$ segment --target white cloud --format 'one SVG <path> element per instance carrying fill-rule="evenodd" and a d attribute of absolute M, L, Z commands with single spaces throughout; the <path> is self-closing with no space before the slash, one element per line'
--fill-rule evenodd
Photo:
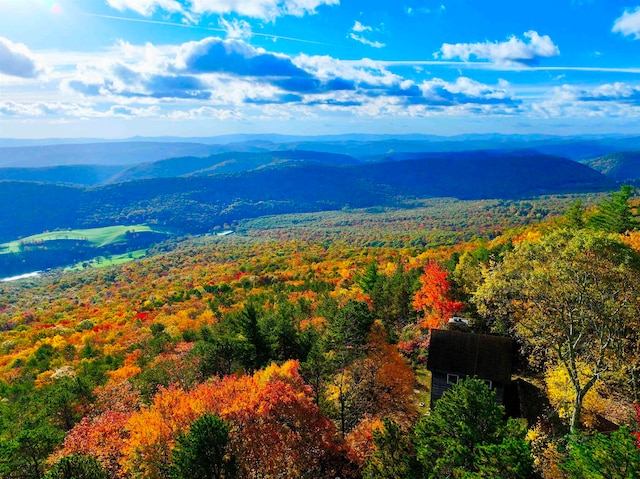
<path fill-rule="evenodd" d="M 247 39 L 252 37 L 252 33 L 251 25 L 247 21 L 234 19 L 234 20 L 230 22 L 224 19 L 220 19 L 219 23 L 222 28 L 226 30 L 227 39 Z"/>
<path fill-rule="evenodd" d="M 60 87 L 56 95 L 35 98 L 12 96 L 13 103 L 0 104 L 0 115 L 11 121 L 39 119 L 70 121 L 81 118 L 154 118 L 166 120 L 192 120 L 196 119 L 227 120 L 266 118 L 280 118 L 283 112 L 293 118 L 323 115 L 341 115 L 347 117 L 381 116 L 385 118 L 447 115 L 512 114 L 522 109 L 521 102 L 511 93 L 509 84 L 503 81 L 495 85 L 486 85 L 465 77 L 450 82 L 436 78 L 420 83 L 389 71 L 385 63 L 368 59 L 345 61 L 329 56 L 289 56 L 254 47 L 240 40 L 227 40 L 211 37 L 198 42 L 189 42 L 179 45 L 134 45 L 120 41 L 103 56 L 90 60 L 84 56 L 73 72 L 66 68 L 57 70 L 55 85 Z"/>
<path fill-rule="evenodd" d="M 368 32 L 373 32 L 379 30 L 370 26 L 365 25 L 356 20 L 348 36 L 348 37 L 362 44 L 370 46 L 374 48 L 382 48 L 387 45 L 378 41 L 374 41 L 370 40 L 362 35 L 363 33 Z"/>
<path fill-rule="evenodd" d="M 176 0 L 107 0 L 108 5 L 120 11 L 131 10 L 145 16 L 151 16 L 156 10 L 160 10 L 171 13 L 182 13 L 188 21 L 194 22 L 192 14 L 228 14 L 233 13 L 242 16 L 267 20 L 273 20 L 278 17 L 288 15 L 300 17 L 309 14 L 314 14 L 319 6 L 326 5 L 338 5 L 340 0 L 191 0 L 185 5 Z"/>
<path fill-rule="evenodd" d="M 107 0 L 108 5 L 120 11 L 131 10 L 136 12 L 144 16 L 151 16 L 157 8 L 158 9 L 174 13 L 183 13 L 184 10 L 181 4 L 175 0 Z"/>
<path fill-rule="evenodd" d="M 23 44 L 15 43 L 4 37 L 0 37 L 0 74 L 24 78 L 35 78 L 42 72 L 33 55 L 27 47 Z"/>
<path fill-rule="evenodd" d="M 577 98 L 583 101 L 621 101 L 636 102 L 640 107 L 640 87 L 627 84 L 623 82 L 616 82 L 614 83 L 604 84 L 591 89 L 581 89 L 564 86 L 572 90 Z"/>
<path fill-rule="evenodd" d="M 47 117 L 80 118 L 117 118 L 124 119 L 147 118 L 165 118 L 173 120 L 211 119 L 226 120 L 238 120 L 242 118 L 242 114 L 234 110 L 210 107 L 209 106 L 190 109 L 171 108 L 166 106 L 162 107 L 155 105 L 146 107 L 142 106 L 112 105 L 108 109 L 100 108 L 95 104 L 87 103 L 37 102 L 33 103 L 0 102 L 0 116 L 19 118 L 40 118 Z"/>
<path fill-rule="evenodd" d="M 618 32 L 626 36 L 630 36 L 633 35 L 636 40 L 640 40 L 640 5 L 634 9 L 624 11 L 623 15 L 616 20 L 612 29 L 613 32 Z"/>
<path fill-rule="evenodd" d="M 367 26 L 358 21 L 355 21 L 353 28 L 352 26 L 352 31 L 355 32 L 360 32 L 371 31 L 374 29 L 370 26 Z"/>
<path fill-rule="evenodd" d="M 374 48 L 382 48 L 386 46 L 386 44 L 378 41 L 371 41 L 355 33 L 351 32 L 348 37 L 360 43 L 370 46 Z"/>
<path fill-rule="evenodd" d="M 221 108 L 203 107 L 186 110 L 174 110 L 169 112 L 166 116 L 171 119 L 176 120 L 212 119 L 223 120 L 238 120 L 242 119 L 242 114 L 236 110 L 225 109 Z"/>
<path fill-rule="evenodd" d="M 197 14 L 223 14 L 234 13 L 242 16 L 267 20 L 272 20 L 281 16 L 289 15 L 301 17 L 307 14 L 314 14 L 319 6 L 326 5 L 338 5 L 340 0 L 191 0 L 193 12 Z"/>
<path fill-rule="evenodd" d="M 88 104 L 53 102 L 45 102 L 19 103 L 10 101 L 0 102 L 0 115 L 12 117 L 24 117 L 33 118 L 49 116 L 85 117 L 94 116 L 92 107 Z"/>
<path fill-rule="evenodd" d="M 245 102 L 276 101 L 282 96 L 283 90 L 295 91 L 299 87 L 305 90 L 307 84 L 312 90 L 323 87 L 321 81 L 292 62 L 292 58 L 279 54 L 272 54 L 263 49 L 257 49 L 240 40 L 227 40 L 211 37 L 198 42 L 189 42 L 173 47 L 157 47 L 151 44 L 137 46 L 121 41 L 109 59 L 80 65 L 60 82 L 60 92 L 69 97 L 100 98 L 108 101 L 149 103 L 166 102 L 176 103 L 205 101 L 215 105 L 240 105 Z M 301 80 L 301 87 L 295 80 Z"/>
<path fill-rule="evenodd" d="M 429 14 L 433 13 L 440 14 L 446 10 L 446 6 L 442 3 L 440 6 L 435 8 L 421 7 L 416 8 L 410 7 L 405 7 L 405 13 L 410 16 L 412 16 L 417 13 L 422 14 Z"/>
<path fill-rule="evenodd" d="M 477 105 L 506 105 L 515 106 L 519 103 L 507 89 L 509 85 L 504 80 L 500 81 L 497 87 L 481 83 L 469 78 L 460 76 L 455 82 L 449 82 L 436 78 L 432 80 L 423 82 L 419 86 L 425 103 L 441 106 L 451 106 L 472 104 Z"/>
<path fill-rule="evenodd" d="M 640 117 L 640 87 L 621 82 L 612 83 L 599 85 L 591 88 L 566 85 L 554 88 L 548 98 L 532 105 L 532 111 L 536 114 L 546 117 L 581 117 L 585 118 L 602 117 L 622 117 L 635 118 Z"/>
<path fill-rule="evenodd" d="M 289 108 L 289 113 L 300 106 L 306 112 L 330 111 L 361 115 L 376 111 L 392 116 L 409 114 L 413 116 L 433 115 L 437 112 L 459 114 L 466 111 L 470 114 L 505 112 L 520 108 L 520 103 L 509 91 L 509 84 L 501 80 L 497 86 L 487 85 L 465 77 L 449 82 L 437 78 L 420 84 L 388 71 L 382 63 L 371 60 L 343 61 L 327 56 L 305 56 L 290 57 L 255 48 L 240 40 L 224 40 L 213 38 L 160 49 L 150 44 L 140 48 L 123 42 L 119 44 L 120 58 L 79 68 L 73 77 L 62 82 L 63 92 L 69 95 L 78 94 L 88 99 L 116 102 L 120 105 L 108 113 L 122 117 L 143 116 L 143 111 L 137 112 L 135 103 L 160 105 L 164 116 L 168 108 L 174 119 L 189 119 L 198 115 L 209 118 L 222 118 L 220 111 L 236 108 L 241 112 L 256 111 L 267 114 Z M 203 109 L 192 107 L 198 103 Z"/>
<path fill-rule="evenodd" d="M 537 63 L 540 58 L 556 56 L 560 54 L 559 49 L 547 35 L 541 36 L 535 31 L 524 32 L 524 37 L 530 41 L 526 42 L 512 35 L 506 42 L 493 42 L 473 43 L 443 44 L 440 51 L 435 53 L 434 57 L 440 57 L 445 60 L 458 58 L 467 62 L 471 56 L 481 60 L 488 60 L 494 63 L 504 65 L 531 65 Z"/>
<path fill-rule="evenodd" d="M 107 112 L 106 112 L 98 116 L 127 118 L 144 118 L 161 116 L 162 111 L 160 107 L 155 105 L 148 107 L 134 107 L 123 105 L 112 105 Z"/>
<path fill-rule="evenodd" d="M 340 60 L 330 56 L 310 56 L 302 54 L 293 59 L 295 64 L 299 67 L 311 73 L 316 77 L 322 80 L 330 80 L 336 78 L 341 78 L 371 85 L 390 86 L 401 82 L 403 78 L 387 70 L 382 63 L 374 60 L 368 59 L 353 61 Z"/>

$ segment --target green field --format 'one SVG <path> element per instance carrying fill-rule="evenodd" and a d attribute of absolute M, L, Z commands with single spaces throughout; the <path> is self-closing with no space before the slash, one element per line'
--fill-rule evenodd
<path fill-rule="evenodd" d="M 115 243 L 126 242 L 126 232 L 153 232 L 171 234 L 165 229 L 144 225 L 131 225 L 127 226 L 113 226 L 98 228 L 63 230 L 43 233 L 27 237 L 0 245 L 0 254 L 13 253 L 20 252 L 20 243 L 44 242 L 54 240 L 85 240 L 90 242 L 93 247 L 104 247 Z"/>
<path fill-rule="evenodd" d="M 147 252 L 145 248 L 127 253 L 105 257 L 101 256 L 65 268 L 65 271 L 75 271 L 82 270 L 86 268 L 98 268 L 121 264 L 145 257 Z"/>

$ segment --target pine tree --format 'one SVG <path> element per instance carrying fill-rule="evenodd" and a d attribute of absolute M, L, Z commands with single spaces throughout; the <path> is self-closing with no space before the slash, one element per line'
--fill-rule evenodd
<path fill-rule="evenodd" d="M 589 225 L 599 230 L 614 233 L 624 233 L 638 228 L 640 223 L 635 216 L 629 203 L 629 199 L 635 195 L 635 188 L 630 185 L 623 185 L 618 192 L 612 193 L 609 198 L 598 205 L 598 211 L 589 220 Z"/>
<path fill-rule="evenodd" d="M 174 476 L 178 479 L 227 479 L 235 477 L 235 466 L 233 457 L 228 454 L 229 426 L 217 416 L 206 414 L 192 424 L 188 433 L 178 438 L 178 445 L 173 449 L 174 467 Z"/>

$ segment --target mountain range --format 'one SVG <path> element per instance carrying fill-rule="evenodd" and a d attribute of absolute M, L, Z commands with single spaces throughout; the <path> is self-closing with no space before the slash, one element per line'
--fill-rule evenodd
<path fill-rule="evenodd" d="M 420 198 L 453 197 L 461 199 L 516 198 L 548 194 L 611 190 L 616 182 L 587 166 L 568 159 L 547 155 L 461 156 L 457 158 L 420 158 L 370 163 L 353 162 L 348 156 L 287 152 L 273 155 L 248 155 L 249 163 L 242 163 L 243 155 L 162 161 L 144 165 L 117 173 L 124 181 L 89 187 L 20 181 L 0 181 L 0 202 L 12 207 L 0 209 L 0 242 L 56 228 L 72 228 L 145 223 L 175 228 L 188 233 L 209 232 L 213 227 L 245 218 L 277 214 L 378 206 L 409 206 Z M 251 169 L 239 171 L 238 162 Z"/>
<path fill-rule="evenodd" d="M 82 228 L 115 225 L 148 224 L 172 228 L 187 233 L 201 233 L 241 219 L 267 215 L 378 206 L 407 207 L 424 198 L 451 197 L 460 199 L 519 198 L 551 194 L 614 190 L 620 182 L 640 180 L 640 137 L 589 137 L 563 138 L 543 136 L 474 135 L 453 138 L 424 136 L 354 135 L 331 137 L 306 137 L 241 135 L 206 139 L 159 138 L 152 141 L 105 141 L 94 143 L 51 141 L 55 144 L 25 146 L 25 140 L 3 141 L 0 150 L 0 202 L 10 207 L 0 208 L 0 241 L 6 241 L 58 228 Z"/>
<path fill-rule="evenodd" d="M 172 158 L 189 156 L 200 157 L 232 152 L 261 152 L 298 150 L 342 154 L 366 161 L 379 156 L 400 153 L 438 153 L 486 150 L 534 150 L 540 153 L 560 156 L 572 159 L 589 159 L 616 152 L 640 150 L 640 136 L 600 136 L 566 137 L 535 135 L 495 135 L 464 135 L 449 137 L 422 135 L 358 135 L 310 136 L 300 137 L 280 135 L 231 135 L 206 138 L 140 138 L 112 141 L 86 139 L 64 140 L 60 139 L 36 140 L 0 139 L 0 167 L 36 167 L 70 165 L 130 165 Z"/>

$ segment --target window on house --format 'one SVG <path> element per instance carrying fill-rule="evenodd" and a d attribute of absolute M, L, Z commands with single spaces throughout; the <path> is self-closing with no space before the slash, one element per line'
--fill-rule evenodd
<path fill-rule="evenodd" d="M 458 375 L 454 374 L 447 374 L 447 384 L 449 384 L 453 385 L 457 384 L 460 379 Z"/>
<path fill-rule="evenodd" d="M 493 389 L 492 385 L 492 381 L 490 380 L 483 379 L 483 381 L 487 386 L 489 390 L 491 390 Z"/>

